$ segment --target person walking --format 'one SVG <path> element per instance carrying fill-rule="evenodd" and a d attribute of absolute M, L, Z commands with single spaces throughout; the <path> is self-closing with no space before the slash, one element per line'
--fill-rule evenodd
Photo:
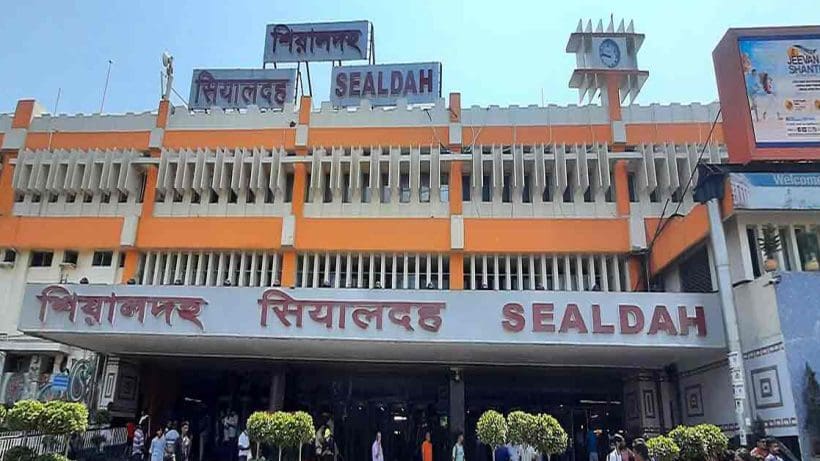
<path fill-rule="evenodd" d="M 243 427 L 238 438 L 238 461 L 247 461 L 251 456 L 250 442 L 248 434 L 246 428 Z M 257 458 L 261 455 L 257 454 Z"/>
<path fill-rule="evenodd" d="M 425 434 L 425 438 L 421 445 L 422 461 L 433 461 L 433 446 L 431 442 L 431 434 L 428 430 Z"/>
<path fill-rule="evenodd" d="M 190 432 L 190 427 L 188 422 L 183 422 L 181 429 L 180 437 L 179 442 L 179 452 L 181 461 L 190 461 L 190 457 L 192 442 L 192 438 Z"/>
<path fill-rule="evenodd" d="M 164 461 L 177 461 L 178 445 L 180 435 L 176 428 L 176 423 L 172 421 L 167 424 L 167 429 L 164 435 L 165 444 Z"/>
<path fill-rule="evenodd" d="M 616 434 L 613 438 L 614 443 L 614 447 L 607 457 L 607 461 L 629 461 L 628 449 L 627 449 L 624 437 L 620 434 Z"/>
<path fill-rule="evenodd" d="M 152 440 L 150 446 L 150 461 L 163 461 L 165 453 L 165 448 L 166 442 L 164 438 L 164 432 L 162 427 L 159 427 L 156 432 L 155 436 Z"/>
<path fill-rule="evenodd" d="M 130 457 L 132 461 L 142 461 L 143 457 L 143 452 L 145 444 L 145 436 L 142 427 L 136 426 L 132 439 L 131 453 Z"/>
<path fill-rule="evenodd" d="M 375 440 L 372 445 L 371 449 L 372 455 L 372 461 L 384 461 L 384 455 L 381 443 L 381 432 L 377 431 Z"/>
<path fill-rule="evenodd" d="M 455 444 L 452 451 L 451 461 L 465 461 L 464 444 L 463 446 L 464 441 L 464 437 L 463 433 L 459 433 Z"/>

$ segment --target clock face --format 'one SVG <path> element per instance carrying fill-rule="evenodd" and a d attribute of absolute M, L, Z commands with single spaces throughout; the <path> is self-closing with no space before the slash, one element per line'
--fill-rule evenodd
<path fill-rule="evenodd" d="M 615 68 L 620 63 L 621 53 L 619 46 L 613 39 L 604 39 L 599 46 L 599 56 L 602 63 L 609 68 Z"/>

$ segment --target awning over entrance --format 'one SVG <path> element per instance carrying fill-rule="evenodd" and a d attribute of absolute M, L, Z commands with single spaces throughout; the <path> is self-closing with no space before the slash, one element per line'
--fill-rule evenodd
<path fill-rule="evenodd" d="M 165 286 L 57 285 L 30 284 L 26 290 L 19 328 L 25 333 L 104 353 L 154 355 L 189 355 L 219 357 L 243 357 L 300 360 L 335 360 L 356 361 L 659 367 L 679 360 L 721 353 L 726 349 L 718 297 L 714 294 L 486 291 L 303 289 Z"/>

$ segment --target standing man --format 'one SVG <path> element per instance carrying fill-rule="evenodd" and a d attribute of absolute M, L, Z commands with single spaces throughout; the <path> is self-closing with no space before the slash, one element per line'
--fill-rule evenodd
<path fill-rule="evenodd" d="M 381 432 L 376 432 L 376 438 L 372 446 L 372 461 L 384 461 L 384 456 L 382 447 L 381 442 Z"/>
<path fill-rule="evenodd" d="M 143 451 L 145 443 L 145 436 L 143 430 L 141 426 L 136 426 L 132 440 L 131 457 L 133 461 L 141 461 L 143 458 Z"/>
<path fill-rule="evenodd" d="M 433 461 L 433 447 L 431 441 L 431 434 L 428 430 L 425 434 L 425 439 L 422 444 L 421 448 L 422 452 L 422 461 Z"/>
<path fill-rule="evenodd" d="M 246 461 L 251 458 L 250 442 L 249 437 L 244 426 L 238 438 L 238 457 L 239 461 Z M 256 457 L 261 457 L 258 453 Z"/>
<path fill-rule="evenodd" d="M 780 453 L 780 444 L 776 438 L 770 438 L 767 442 L 768 454 L 765 459 L 765 461 L 784 461 Z"/>
<path fill-rule="evenodd" d="M 592 427 L 589 427 L 586 437 L 586 444 L 588 452 L 588 461 L 598 461 L 599 459 L 597 445 L 597 436 L 594 431 Z"/>

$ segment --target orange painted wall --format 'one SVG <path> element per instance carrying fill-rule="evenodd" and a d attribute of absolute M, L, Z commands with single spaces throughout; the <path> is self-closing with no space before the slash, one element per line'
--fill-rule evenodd
<path fill-rule="evenodd" d="M 85 149 L 96 149 L 131 148 L 142 150 L 147 149 L 150 136 L 150 131 L 114 132 L 52 132 L 51 149 L 68 149 L 72 148 Z M 26 139 L 26 147 L 30 149 L 46 149 L 49 145 L 49 134 L 41 132 L 33 133 L 29 132 Z"/>
<path fill-rule="evenodd" d="M 35 100 L 31 99 L 19 100 L 16 107 L 11 127 L 16 129 L 29 127 L 33 114 L 35 104 Z"/>
<path fill-rule="evenodd" d="M 10 216 L 13 208 L 14 198 L 12 183 L 14 171 L 14 167 L 10 163 L 11 160 L 17 156 L 14 154 L 7 153 L 5 154 L 0 154 L 0 162 L 2 162 L 2 170 L 0 170 L 0 217 L 6 216 Z"/>
<path fill-rule="evenodd" d="M 46 249 L 104 249 L 119 248 L 123 218 L 119 217 L 1 217 L 0 222 L 0 247 L 9 247 L 21 249 L 41 248 Z"/>
<path fill-rule="evenodd" d="M 604 142 L 609 142 L 611 135 L 610 125 L 577 125 L 545 126 L 518 126 L 514 128 L 510 126 L 463 126 L 462 131 L 462 142 L 466 145 L 470 145 L 475 137 L 474 143 L 487 145 L 496 144 L 531 144 L 550 143 L 554 142 L 571 144 L 575 143 Z"/>
<path fill-rule="evenodd" d="M 530 252 L 553 253 L 590 252 L 622 253 L 629 250 L 629 227 L 627 219 L 508 219 L 473 218 L 464 220 L 465 234 L 465 252 Z"/>
<path fill-rule="evenodd" d="M 311 127 L 309 131 L 309 139 L 308 144 L 312 146 L 376 146 L 380 145 L 385 148 L 391 146 L 397 146 L 438 145 L 440 141 L 445 144 L 449 138 L 449 131 L 447 127 L 441 126 L 433 127 L 428 125 L 427 127 L 361 128 L 319 128 Z"/>
<path fill-rule="evenodd" d="M 269 148 L 283 146 L 287 149 L 292 149 L 295 141 L 295 129 L 267 129 L 263 130 L 187 130 L 165 131 L 163 146 L 167 148 L 177 149 L 182 148 L 209 148 L 264 147 Z"/>
<path fill-rule="evenodd" d="M 450 219 L 421 218 L 304 218 L 296 222 L 296 247 L 300 250 L 311 250 L 392 251 L 419 251 L 436 252 L 450 250 Z"/>
<path fill-rule="evenodd" d="M 156 218 L 141 221 L 138 229 L 136 246 L 141 249 L 155 249 L 180 248 L 226 250 L 251 249 L 276 249 L 280 247 L 281 237 L 282 219 L 277 217 L 212 217 Z"/>
<path fill-rule="evenodd" d="M 704 123 L 687 123 L 631 124 L 627 124 L 625 128 L 627 140 L 628 144 L 673 142 L 680 143 L 692 143 L 703 142 L 707 139 L 711 125 L 711 121 Z M 715 127 L 710 141 L 718 143 L 722 143 L 724 140 L 722 126 L 719 122 Z"/>

